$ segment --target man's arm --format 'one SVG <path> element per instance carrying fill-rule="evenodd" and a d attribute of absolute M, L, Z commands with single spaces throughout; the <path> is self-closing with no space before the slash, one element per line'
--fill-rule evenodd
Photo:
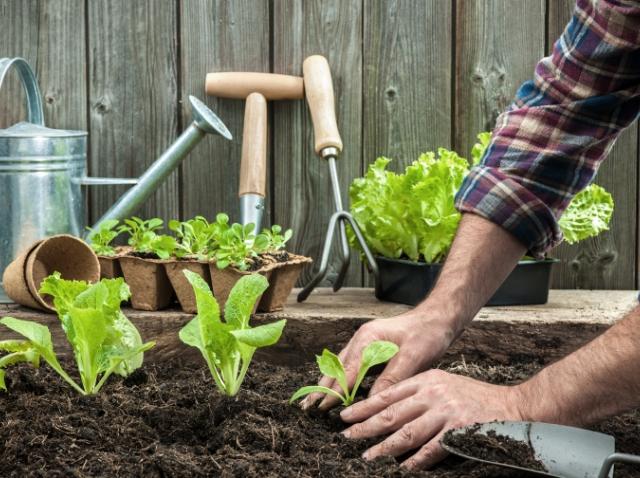
<path fill-rule="evenodd" d="M 525 252 L 525 247 L 509 233 L 486 219 L 467 213 L 462 219 L 452 247 L 436 285 L 426 300 L 411 311 L 392 319 L 377 320 L 363 325 L 339 355 L 345 365 L 349 386 L 353 385 L 360 362 L 360 356 L 364 347 L 374 340 L 389 340 L 400 346 L 399 352 L 389 363 L 370 392 L 374 394 L 429 367 L 433 361 L 438 359 L 458 336 L 504 280 Z M 327 395 L 319 407 L 325 409 L 337 405 L 337 399 Z M 324 377 L 319 384 L 340 391 L 339 385 L 332 379 Z M 321 398 L 322 394 L 312 394 L 302 404 L 306 409 Z"/>
<path fill-rule="evenodd" d="M 623 320 L 612 327 L 604 334 L 562 360 L 544 369 L 528 381 L 516 386 L 497 386 L 436 370 L 428 371 L 393 386 L 382 392 L 343 410 L 341 416 L 345 421 L 354 424 L 343 433 L 350 438 L 366 438 L 391 433 L 388 438 L 365 452 L 364 458 L 371 459 L 384 455 L 399 456 L 413 450 L 418 450 L 402 464 L 410 468 L 430 467 L 447 455 L 439 442 L 447 430 L 476 423 L 497 420 L 530 420 L 575 425 L 585 425 L 640 406 L 640 308 L 636 308 Z"/>

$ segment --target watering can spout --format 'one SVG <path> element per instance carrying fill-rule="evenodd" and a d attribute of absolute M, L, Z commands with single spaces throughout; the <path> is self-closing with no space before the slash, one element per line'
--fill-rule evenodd
<path fill-rule="evenodd" d="M 131 216 L 148 198 L 181 162 L 184 158 L 200 141 L 208 133 L 217 134 L 228 140 L 232 140 L 232 136 L 222 121 L 202 102 L 193 96 L 189 96 L 189 100 L 192 106 L 192 112 L 193 122 L 180 136 L 149 168 L 136 182 L 134 186 L 119 198 L 101 218 L 97 221 L 92 230 L 97 231 L 106 220 L 121 220 Z M 88 232 L 87 237 L 92 234 Z"/>

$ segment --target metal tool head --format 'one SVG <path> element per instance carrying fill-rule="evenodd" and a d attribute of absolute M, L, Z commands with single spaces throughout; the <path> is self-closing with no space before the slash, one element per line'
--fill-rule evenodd
<path fill-rule="evenodd" d="M 546 466 L 548 472 L 543 472 L 499 462 L 489 461 L 477 456 L 471 456 L 443 440 L 442 445 L 449 452 L 465 458 L 500 466 L 521 470 L 542 476 L 550 476 L 564 478 L 598 478 L 604 462 L 615 451 L 615 441 L 613 436 L 572 427 L 534 422 L 490 422 L 479 426 L 465 427 L 453 430 L 453 435 L 464 434 L 473 429 L 474 433 L 486 434 L 491 431 L 510 438 L 530 444 L 536 458 Z"/>
<path fill-rule="evenodd" d="M 199 128 L 208 133 L 213 133 L 221 135 L 227 140 L 231 140 L 233 137 L 225 125 L 215 114 L 211 109 L 207 107 L 204 103 L 194 96 L 190 95 L 189 98 L 192 108 L 192 114 L 194 121 Z"/>

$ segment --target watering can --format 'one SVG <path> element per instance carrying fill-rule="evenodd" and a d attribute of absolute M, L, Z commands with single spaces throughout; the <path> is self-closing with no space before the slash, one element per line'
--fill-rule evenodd
<path fill-rule="evenodd" d="M 193 122 L 171 146 L 158 158 L 140 178 L 92 178 L 86 176 L 87 142 L 88 132 L 51 129 L 45 126 L 41 95 L 35 75 L 28 63 L 23 58 L 0 58 L 0 88 L 6 75 L 13 68 L 17 71 L 26 94 L 28 122 L 21 122 L 6 129 L 0 129 L 0 278 L 6 268 L 19 253 L 34 242 L 48 236 L 59 234 L 83 235 L 85 230 L 85 199 L 83 186 L 96 185 L 133 185 L 98 221 L 92 228 L 97 229 L 105 220 L 128 218 L 158 187 L 207 133 L 216 133 L 230 141 L 231 135 L 220 119 L 203 103 L 193 96 L 189 97 L 192 108 Z M 0 303 L 8 301 L 0 282 Z"/>

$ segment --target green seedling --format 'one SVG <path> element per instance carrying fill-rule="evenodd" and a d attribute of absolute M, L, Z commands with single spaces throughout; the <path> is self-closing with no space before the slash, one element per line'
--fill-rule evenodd
<path fill-rule="evenodd" d="M 267 250 L 268 244 L 268 238 L 262 234 L 257 235 L 253 234 L 254 224 L 243 225 L 235 223 L 219 237 L 217 249 L 213 253 L 218 268 L 223 269 L 229 266 L 232 266 L 244 271 L 248 269 L 252 259 L 256 257 Z"/>
<path fill-rule="evenodd" d="M 111 220 L 107 220 L 103 222 L 98 230 L 95 230 L 88 227 L 90 244 L 96 254 L 104 256 L 113 256 L 116 252 L 114 248 L 111 244 L 116 237 L 120 234 L 121 230 L 117 228 L 119 221 L 115 219 Z"/>
<path fill-rule="evenodd" d="M 316 357 L 319 368 L 322 374 L 335 379 L 342 390 L 342 394 L 334 390 L 327 387 L 317 385 L 309 386 L 305 386 L 297 390 L 290 399 L 290 404 L 296 400 L 311 393 L 318 392 L 333 396 L 341 401 L 344 406 L 349 406 L 354 402 L 356 394 L 368 370 L 373 366 L 387 362 L 398 352 L 399 348 L 396 344 L 386 341 L 373 341 L 363 350 L 361 364 L 353 388 L 349 390 L 345 371 L 342 363 L 338 356 L 326 349 L 323 350 L 322 355 Z"/>
<path fill-rule="evenodd" d="M 125 224 L 120 227 L 119 232 L 124 232 L 129 234 L 128 244 L 133 247 L 133 251 L 139 253 L 154 254 L 161 259 L 168 259 L 173 255 L 176 249 L 177 245 L 176 239 L 171 236 L 158 234 L 157 232 L 163 225 L 163 220 L 158 218 L 154 218 L 147 220 L 143 220 L 137 217 L 123 220 Z"/>
<path fill-rule="evenodd" d="M 264 228 L 261 234 L 266 237 L 268 244 L 265 249 L 269 252 L 276 252 L 281 250 L 285 248 L 287 242 L 291 239 L 292 235 L 292 230 L 290 229 L 286 230 L 283 235 L 281 226 L 277 225 L 274 225 L 269 229 Z"/>
<path fill-rule="evenodd" d="M 131 296 L 129 288 L 122 278 L 106 279 L 92 285 L 84 281 L 62 280 L 59 273 L 54 273 L 43 281 L 40 292 L 51 296 L 63 330 L 72 348 L 80 378 L 80 385 L 63 369 L 56 356 L 48 327 L 34 322 L 8 317 L 0 318 L 0 323 L 27 340 L 0 341 L 0 350 L 9 353 L 0 359 L 0 389 L 6 390 L 4 367 L 20 362 L 26 362 L 38 367 L 41 358 L 51 366 L 73 389 L 83 395 L 97 394 L 112 374 L 127 376 L 142 365 L 144 352 L 154 346 L 154 342 L 143 343 L 139 332 L 120 310 L 120 304 Z"/>
<path fill-rule="evenodd" d="M 171 220 L 168 225 L 169 229 L 173 231 L 177 238 L 175 253 L 176 257 L 181 258 L 195 258 L 199 260 L 206 260 L 214 237 L 214 230 L 215 224 L 210 224 L 207 219 L 201 216 L 196 216 L 195 218 L 182 222 L 175 220 Z"/>
<path fill-rule="evenodd" d="M 198 348 L 201 352 L 208 366 L 217 388 L 225 395 L 233 396 L 237 394 L 243 381 L 256 349 L 276 344 L 286 323 L 284 320 L 251 328 L 249 324 L 251 314 L 257 301 L 269 285 L 267 279 L 260 275 L 254 274 L 244 276 L 234 286 L 225 305 L 224 320 L 221 320 L 219 306 L 208 285 L 198 274 L 185 270 L 184 274 L 191 284 L 195 294 L 198 313 L 179 333 L 179 337 L 185 344 Z"/>

